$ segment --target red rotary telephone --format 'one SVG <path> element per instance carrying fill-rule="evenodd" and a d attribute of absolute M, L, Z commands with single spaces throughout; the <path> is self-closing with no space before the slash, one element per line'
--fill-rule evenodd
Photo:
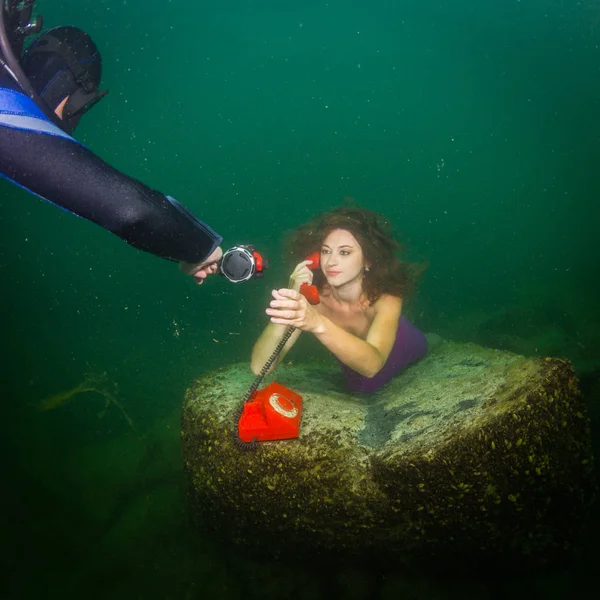
<path fill-rule="evenodd" d="M 264 376 L 295 329 L 295 327 L 289 327 L 284 336 L 249 390 L 249 399 L 244 401 L 241 415 L 238 422 L 237 441 L 241 448 L 254 448 L 259 441 L 299 438 L 300 423 L 302 412 L 302 397 L 294 392 L 277 383 L 273 382 L 263 389 L 255 391 Z M 319 294 L 316 286 L 304 283 L 300 286 L 300 291 L 311 305 L 317 305 L 320 301 Z M 316 251 L 305 259 L 313 262 L 307 267 L 312 270 L 319 268 L 320 252 Z"/>

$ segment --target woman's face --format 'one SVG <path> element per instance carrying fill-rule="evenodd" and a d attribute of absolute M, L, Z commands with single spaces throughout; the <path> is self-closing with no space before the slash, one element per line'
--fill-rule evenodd
<path fill-rule="evenodd" d="M 342 229 L 336 229 L 329 233 L 322 244 L 320 262 L 321 269 L 330 285 L 337 287 L 348 283 L 356 279 L 357 277 L 362 276 L 365 265 L 363 253 L 361 248 L 355 237 L 349 231 Z"/>

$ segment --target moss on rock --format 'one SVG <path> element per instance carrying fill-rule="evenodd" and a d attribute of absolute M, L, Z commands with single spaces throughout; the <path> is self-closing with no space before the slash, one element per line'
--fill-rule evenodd
<path fill-rule="evenodd" d="M 577 536 L 594 491 L 589 425 L 575 376 L 568 361 L 556 359 L 530 359 L 469 344 L 442 343 L 434 352 L 372 396 L 347 393 L 336 369 L 314 364 L 288 366 L 277 370 L 276 381 L 303 395 L 304 409 L 300 439 L 260 443 L 256 452 L 242 452 L 234 442 L 237 409 L 253 378 L 246 364 L 233 365 L 200 378 L 186 393 L 182 423 L 182 444 L 192 515 L 200 526 L 218 531 L 220 536 L 252 548 L 266 548 L 275 553 L 321 552 L 396 565 L 434 559 L 449 565 L 476 558 L 480 562 L 504 560 L 534 565 L 546 564 L 566 555 Z"/>

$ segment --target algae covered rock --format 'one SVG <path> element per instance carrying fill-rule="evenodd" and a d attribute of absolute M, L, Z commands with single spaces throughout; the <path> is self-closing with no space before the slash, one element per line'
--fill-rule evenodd
<path fill-rule="evenodd" d="M 589 423 L 573 371 L 568 361 L 553 359 L 531 359 L 470 344 L 442 343 L 430 355 L 394 379 L 381 391 L 370 396 L 346 392 L 338 368 L 312 364 L 279 367 L 274 379 L 303 396 L 304 407 L 300 439 L 260 443 L 256 451 L 243 451 L 235 444 L 236 417 L 242 398 L 254 379 L 247 364 L 236 364 L 200 378 L 186 393 L 182 422 L 183 463 L 189 476 L 189 499 L 192 516 L 201 527 L 217 530 L 220 538 L 276 553 L 315 553 L 369 559 L 393 565 L 438 558 L 446 565 L 474 558 L 484 562 L 505 559 L 526 564 L 543 564 L 563 556 L 577 536 L 593 494 Z"/>

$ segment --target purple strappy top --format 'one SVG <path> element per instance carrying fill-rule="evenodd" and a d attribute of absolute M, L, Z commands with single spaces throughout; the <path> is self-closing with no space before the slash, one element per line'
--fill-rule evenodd
<path fill-rule="evenodd" d="M 348 387 L 354 391 L 372 393 L 384 386 L 387 382 L 410 364 L 423 357 L 427 353 L 428 344 L 424 334 L 408 321 L 405 317 L 401 316 L 399 322 L 395 341 L 386 363 L 374 377 L 369 378 L 358 373 L 339 361 Z"/>

